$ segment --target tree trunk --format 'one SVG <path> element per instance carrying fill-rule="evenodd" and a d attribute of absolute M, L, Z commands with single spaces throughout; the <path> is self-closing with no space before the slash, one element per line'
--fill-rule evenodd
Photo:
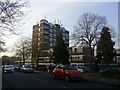
<path fill-rule="evenodd" d="M 98 60 L 95 59 L 95 72 L 98 72 L 99 71 L 98 66 Z"/>
<path fill-rule="evenodd" d="M 25 63 L 25 57 L 24 46 L 23 47 L 23 66 Z"/>
<path fill-rule="evenodd" d="M 89 72 L 91 72 L 92 68 L 92 49 L 90 44 L 89 48 L 90 46 L 90 54 L 89 67 Z"/>

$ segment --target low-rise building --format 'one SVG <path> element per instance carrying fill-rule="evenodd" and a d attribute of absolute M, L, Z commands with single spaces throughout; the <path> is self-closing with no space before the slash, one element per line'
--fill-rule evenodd
<path fill-rule="evenodd" d="M 88 63 L 90 59 L 90 50 L 88 46 L 74 46 L 76 47 L 72 46 L 74 47 L 69 47 L 70 61 L 73 62 L 81 62 Z"/>
<path fill-rule="evenodd" d="M 119 63 L 120 63 L 120 49 L 117 49 L 116 52 L 116 62 Z"/>

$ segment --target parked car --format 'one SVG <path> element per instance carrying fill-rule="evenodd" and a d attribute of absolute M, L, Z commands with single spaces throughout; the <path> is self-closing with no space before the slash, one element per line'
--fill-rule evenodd
<path fill-rule="evenodd" d="M 33 70 L 32 65 L 22 65 L 20 70 L 23 72 L 33 72 Z"/>
<path fill-rule="evenodd" d="M 3 69 L 3 72 L 14 72 L 14 68 L 13 65 L 3 65 L 2 69 L 3 67 L 2 71 Z"/>
<path fill-rule="evenodd" d="M 56 66 L 52 73 L 52 77 L 55 78 L 61 78 L 65 80 L 65 81 L 74 80 L 81 80 L 83 77 L 83 73 L 79 70 L 78 69 L 71 65 L 59 65 L 57 66 Z"/>
<path fill-rule="evenodd" d="M 85 73 L 88 71 L 89 71 L 89 67 L 87 67 L 85 63 L 72 63 L 74 64 L 70 64 L 75 67 L 82 72 Z"/>
<path fill-rule="evenodd" d="M 20 71 L 22 64 L 18 64 L 16 65 L 15 66 L 15 70 Z"/>
<path fill-rule="evenodd" d="M 55 64 L 51 64 L 46 68 L 48 69 L 48 73 L 50 73 L 50 75 L 56 66 Z"/>

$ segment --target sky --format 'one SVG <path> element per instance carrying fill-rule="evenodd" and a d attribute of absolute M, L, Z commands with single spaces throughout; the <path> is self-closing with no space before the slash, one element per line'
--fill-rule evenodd
<path fill-rule="evenodd" d="M 72 33 L 74 29 L 74 25 L 78 24 L 77 23 L 77 21 L 83 13 L 91 12 L 92 13 L 96 14 L 100 16 L 105 16 L 107 20 L 108 26 L 111 26 L 117 35 L 118 31 L 118 5 L 117 1 L 119 0 L 96 0 L 91 0 L 91 2 L 87 0 L 82 1 L 82 2 L 79 0 L 74 0 L 74 3 L 73 0 L 28 0 L 29 2 L 29 8 L 30 12 L 29 13 L 25 18 L 25 24 L 21 26 L 22 34 L 18 36 L 14 35 L 11 35 L 7 37 L 4 37 L 4 39 L 6 42 L 6 47 L 10 50 L 12 49 L 15 43 L 20 37 L 27 36 L 32 36 L 33 25 L 34 25 L 42 19 L 46 18 L 49 22 L 55 23 L 55 20 L 57 20 L 61 21 L 61 23 L 70 33 L 70 34 Z M 4 55 L 11 55 L 13 54 L 9 52 L 5 52 L 0 54 L 1 56 Z M 116 46 L 118 46 L 117 43 Z M 97 2 L 98 1 L 100 2 Z"/>

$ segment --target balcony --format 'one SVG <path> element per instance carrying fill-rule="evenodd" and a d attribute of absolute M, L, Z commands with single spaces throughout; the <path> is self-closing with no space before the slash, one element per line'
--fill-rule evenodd
<path fill-rule="evenodd" d="M 45 40 L 46 39 L 49 39 L 49 35 L 44 35 Z"/>
<path fill-rule="evenodd" d="M 45 29 L 49 30 L 50 28 L 48 26 L 44 26 Z"/>
<path fill-rule="evenodd" d="M 45 34 L 49 34 L 49 32 L 45 30 L 44 33 Z"/>

